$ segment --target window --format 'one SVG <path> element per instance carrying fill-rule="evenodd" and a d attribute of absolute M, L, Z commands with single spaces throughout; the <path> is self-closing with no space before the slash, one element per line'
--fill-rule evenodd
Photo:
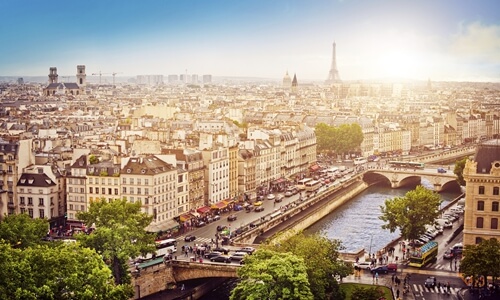
<path fill-rule="evenodd" d="M 137 194 L 140 195 L 141 193 L 141 188 L 137 188 Z"/>
<path fill-rule="evenodd" d="M 39 206 L 43 206 L 44 204 L 44 199 L 43 198 L 39 198 Z"/>
<path fill-rule="evenodd" d="M 141 185 L 141 180 L 139 177 L 137 180 L 137 185 Z"/>
<path fill-rule="evenodd" d="M 28 211 L 29 216 L 32 218 L 33 218 L 33 209 L 31 208 L 29 208 Z"/>
<path fill-rule="evenodd" d="M 20 197 L 20 204 L 24 205 L 25 203 L 25 197 Z"/>
<path fill-rule="evenodd" d="M 480 237 L 476 237 L 475 239 L 475 243 L 478 244 L 480 244 L 481 243 L 483 239 Z"/>
<path fill-rule="evenodd" d="M 111 195 L 112 193 L 112 188 L 108 188 L 108 194 Z"/>
<path fill-rule="evenodd" d="M 483 217 L 478 217 L 476 221 L 476 227 L 479 228 L 483 228 L 483 224 L 484 220 Z"/>
<path fill-rule="evenodd" d="M 102 194 L 106 194 L 105 188 L 103 188 L 102 189 L 101 188 Z"/>
<path fill-rule="evenodd" d="M 45 209 L 39 209 L 39 218 L 44 218 L 45 217 L 44 210 Z"/>
<path fill-rule="evenodd" d="M 32 197 L 28 197 L 28 205 L 33 205 L 33 198 Z"/>
<path fill-rule="evenodd" d="M 132 186 L 134 183 L 134 178 L 130 178 L 129 181 Z"/>
<path fill-rule="evenodd" d="M 119 190 L 117 189 L 119 188 L 115 188 L 114 190 L 114 194 L 117 195 L 118 195 Z"/>
<path fill-rule="evenodd" d="M 126 194 L 127 192 L 126 193 L 127 188 L 126 187 L 122 187 L 122 193 Z"/>
<path fill-rule="evenodd" d="M 89 193 L 92 194 L 93 194 L 93 187 L 89 187 Z"/>
<path fill-rule="evenodd" d="M 485 193 L 485 187 L 483 186 L 479 186 L 479 188 L 478 193 L 481 194 L 481 195 Z"/>
<path fill-rule="evenodd" d="M 149 185 L 149 180 L 148 179 L 144 179 L 145 185 Z"/>
<path fill-rule="evenodd" d="M 491 229 L 498 229 L 498 219 L 496 218 L 492 218 L 491 221 Z"/>
<path fill-rule="evenodd" d="M 477 204 L 477 210 L 480 211 L 484 211 L 484 201 L 478 201 Z"/>
<path fill-rule="evenodd" d="M 493 201 L 492 204 L 492 211 L 497 212 L 499 211 L 499 202 L 497 201 Z"/>
<path fill-rule="evenodd" d="M 499 187 L 493 187 L 493 195 L 499 195 Z"/>

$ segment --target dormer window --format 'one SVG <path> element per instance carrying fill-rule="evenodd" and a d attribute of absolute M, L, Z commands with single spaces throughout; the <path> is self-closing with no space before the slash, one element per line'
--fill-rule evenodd
<path fill-rule="evenodd" d="M 26 179 L 21 179 L 20 181 L 23 185 L 26 181 Z"/>
<path fill-rule="evenodd" d="M 35 179 L 29 179 L 28 182 L 28 184 L 33 184 L 34 180 Z"/>

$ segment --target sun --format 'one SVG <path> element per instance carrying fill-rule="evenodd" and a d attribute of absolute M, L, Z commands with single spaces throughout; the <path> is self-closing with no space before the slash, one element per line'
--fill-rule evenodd
<path fill-rule="evenodd" d="M 380 75 L 384 77 L 387 77 L 395 79 L 404 79 L 413 78 L 418 75 L 420 67 L 423 62 L 421 62 L 419 56 L 409 51 L 399 50 L 395 49 L 391 49 L 386 52 L 382 54 L 379 61 Z"/>

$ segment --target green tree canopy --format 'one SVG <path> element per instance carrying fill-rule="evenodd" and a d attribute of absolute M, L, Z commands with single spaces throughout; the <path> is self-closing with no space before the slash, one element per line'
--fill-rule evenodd
<path fill-rule="evenodd" d="M 245 265 L 238 270 L 238 275 L 241 279 L 237 286 L 232 290 L 230 300 L 252 300 L 269 299 L 273 300 L 282 299 L 300 299 L 305 300 L 314 299 L 309 287 L 304 260 L 290 253 L 280 253 L 265 249 L 260 249 L 245 258 Z"/>
<path fill-rule="evenodd" d="M 6 215 L 4 219 L 0 224 L 0 240 L 3 240 L 14 247 L 25 248 L 41 243 L 43 237 L 46 236 L 49 230 L 49 225 L 47 219 L 33 219 L 26 214 L 16 214 L 12 215 Z"/>
<path fill-rule="evenodd" d="M 95 251 L 87 248 L 83 248 L 76 244 L 56 243 L 49 243 L 21 249 L 15 249 L 4 243 L 0 242 L 0 299 L 18 299 L 22 300 L 39 299 L 130 299 L 133 295 L 133 288 L 129 285 L 115 285 L 109 268 Z"/>
<path fill-rule="evenodd" d="M 346 263 L 340 259 L 339 251 L 342 247 L 340 241 L 336 240 L 331 240 L 318 234 L 310 235 L 306 235 L 301 232 L 278 244 L 270 244 L 263 247 L 275 251 L 285 253 L 289 252 L 303 259 L 305 264 L 311 291 L 315 299 L 334 299 L 339 300 L 344 299 L 344 295 L 341 291 L 335 278 L 344 278 L 353 273 L 353 268 L 350 263 Z"/>
<path fill-rule="evenodd" d="M 99 159 L 98 157 L 94 155 L 90 155 L 89 158 L 89 163 L 91 164 L 95 164 L 99 163 Z"/>
<path fill-rule="evenodd" d="M 324 123 L 320 123 L 315 126 L 315 131 L 317 143 L 317 150 L 320 152 L 334 152 L 337 154 L 343 154 L 352 151 L 357 150 L 360 146 L 363 140 L 363 135 L 361 127 L 357 124 L 343 124 L 338 127 L 328 125 Z"/>
<path fill-rule="evenodd" d="M 494 281 L 500 277 L 500 242 L 495 238 L 481 241 L 481 243 L 473 245 L 466 245 L 463 254 L 463 258 L 460 264 L 460 270 L 464 276 L 469 276 L 473 277 L 475 281 L 482 275 L 485 279 L 489 276 L 493 277 Z"/>
<path fill-rule="evenodd" d="M 454 174 L 457 175 L 457 181 L 461 186 L 465 186 L 466 184 L 466 183 L 463 176 L 463 170 L 464 170 L 467 159 L 467 157 L 464 157 L 464 158 L 458 161 L 456 161 L 454 169 Z"/>
<path fill-rule="evenodd" d="M 130 276 L 127 267 L 127 263 L 130 258 L 134 258 L 142 254 L 155 252 L 154 241 L 154 235 L 146 232 L 145 229 L 152 221 L 153 217 L 141 212 L 141 202 L 131 203 L 126 201 L 125 199 L 108 202 L 104 199 L 100 201 L 91 202 L 88 212 L 79 212 L 76 217 L 89 226 L 94 223 L 96 228 L 90 235 L 78 234 L 77 239 L 83 246 L 92 248 L 102 255 L 105 260 L 111 265 L 113 274 L 117 284 L 126 283 L 130 282 Z"/>
<path fill-rule="evenodd" d="M 435 192 L 418 185 L 414 190 L 409 191 L 402 197 L 397 197 L 385 200 L 385 205 L 380 207 L 382 214 L 379 218 L 387 223 L 381 228 L 388 229 L 392 232 L 399 228 L 402 237 L 405 239 L 415 240 L 426 231 L 425 226 L 433 223 L 440 213 L 439 208 L 441 201 L 440 195 Z"/>

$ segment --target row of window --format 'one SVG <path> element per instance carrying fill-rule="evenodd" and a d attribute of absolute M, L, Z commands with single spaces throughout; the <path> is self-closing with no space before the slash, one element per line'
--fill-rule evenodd
<path fill-rule="evenodd" d="M 496 186 L 492 188 L 492 195 L 500 195 L 500 187 L 499 187 Z M 486 190 L 485 186 L 479 186 L 478 189 L 478 194 L 483 195 L 485 194 L 485 190 Z"/>
<path fill-rule="evenodd" d="M 38 192 L 38 194 L 44 194 L 44 190 L 43 189 L 39 189 Z M 32 189 L 30 187 L 28 190 L 27 188 L 27 193 L 31 194 L 32 193 L 33 193 Z M 24 188 L 20 188 L 19 191 L 21 193 L 25 193 L 25 189 Z M 51 188 L 50 191 L 50 193 L 53 193 L 53 188 Z"/>
<path fill-rule="evenodd" d="M 499 210 L 499 203 L 498 201 L 495 201 L 491 202 L 491 211 L 496 212 L 500 211 Z M 481 201 L 477 201 L 477 210 L 480 211 L 484 211 L 485 209 L 485 201 L 479 200 Z"/>
<path fill-rule="evenodd" d="M 26 214 L 24 213 L 28 212 L 28 215 L 32 218 L 34 218 L 34 209 L 30 208 L 29 208 L 26 210 L 25 208 L 21 208 L 20 210 L 21 214 Z M 39 218 L 44 218 L 45 216 L 45 210 L 43 209 L 39 209 Z"/>
<path fill-rule="evenodd" d="M 23 196 L 22 196 L 18 199 L 20 199 L 20 203 L 21 205 L 25 205 L 26 203 L 26 198 Z M 44 206 L 44 198 L 39 198 L 38 201 L 38 205 L 40 206 Z M 33 197 L 27 197 L 28 202 L 28 205 L 33 205 Z M 50 198 L 51 205 L 53 205 L 53 197 Z"/>
<path fill-rule="evenodd" d="M 94 194 L 94 187 L 89 187 L 89 194 Z M 99 187 L 95 187 L 95 194 L 99 194 L 100 192 L 100 191 Z M 118 195 L 119 193 L 119 192 L 118 188 L 114 188 L 114 195 Z M 113 190 L 112 188 L 108 188 L 108 193 L 109 195 L 113 194 Z M 106 194 L 106 189 L 107 188 L 101 188 L 101 194 Z"/>
<path fill-rule="evenodd" d="M 490 229 L 498 229 L 498 218 L 491 218 L 490 221 Z M 484 217 L 477 217 L 476 222 L 476 228 L 484 228 Z"/>

